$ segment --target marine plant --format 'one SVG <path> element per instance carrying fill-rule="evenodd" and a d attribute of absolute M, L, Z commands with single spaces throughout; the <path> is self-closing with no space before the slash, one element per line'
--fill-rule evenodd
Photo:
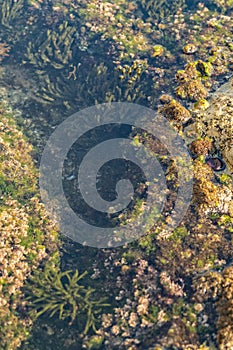
<path fill-rule="evenodd" d="M 55 72 L 52 74 L 48 71 L 44 74 L 40 75 L 39 89 L 36 93 L 36 99 L 40 99 L 44 103 L 56 105 L 63 105 L 68 110 L 87 107 L 99 103 L 119 101 L 125 101 L 141 103 L 146 103 L 146 90 L 148 85 L 148 81 L 144 72 L 144 62 L 137 62 L 131 66 L 124 65 L 116 68 L 111 64 L 100 62 L 95 62 L 90 56 L 87 62 L 82 59 L 81 67 L 74 65 L 68 69 Z M 125 66 L 129 67 L 128 70 L 132 69 L 132 74 L 126 70 Z M 121 70 L 125 70 L 124 74 Z"/>
<path fill-rule="evenodd" d="M 59 319 L 64 320 L 69 319 L 69 325 L 73 324 L 75 320 L 81 325 L 83 334 L 86 334 L 91 329 L 95 332 L 96 330 L 97 316 L 100 312 L 102 307 L 107 306 L 106 298 L 95 299 L 93 294 L 95 290 L 89 286 L 87 287 L 82 283 L 79 282 L 87 275 L 87 271 L 80 274 L 78 270 L 73 271 L 61 271 L 58 266 L 49 263 L 45 265 L 44 270 L 35 272 L 28 282 L 26 289 L 27 298 L 30 302 L 30 314 L 35 317 L 35 319 L 46 313 L 51 317 L 52 317 L 58 314 Z M 85 319 L 84 325 L 82 324 L 83 319 Z"/>
<path fill-rule="evenodd" d="M 140 5 L 144 12 L 147 16 L 160 21 L 166 19 L 167 16 L 172 15 L 180 8 L 185 6 L 185 0 L 174 1 L 160 0 L 155 0 L 157 1 L 152 0 L 146 1 L 148 0 L 142 0 L 141 2 L 140 0 Z"/>
<path fill-rule="evenodd" d="M 35 42 L 31 41 L 29 42 L 26 55 L 25 56 L 25 63 L 30 63 L 38 69 L 43 70 L 37 73 L 42 74 L 46 66 L 57 69 L 62 69 L 68 64 L 72 57 L 72 46 L 74 39 L 73 35 L 76 29 L 70 26 L 68 22 L 65 21 L 57 26 L 59 27 L 52 29 L 54 30 L 47 29 L 46 33 L 43 32 Z"/>
<path fill-rule="evenodd" d="M 1 0 L 0 3 L 0 24 L 6 27 L 12 27 L 13 23 L 14 20 L 21 15 L 25 1 L 26 0 L 15 0 L 17 1 L 11 0 Z"/>

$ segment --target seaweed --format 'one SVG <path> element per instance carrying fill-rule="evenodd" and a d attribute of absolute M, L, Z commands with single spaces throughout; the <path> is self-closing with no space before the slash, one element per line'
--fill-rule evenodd
<path fill-rule="evenodd" d="M 93 294 L 95 290 L 89 286 L 85 288 L 85 285 L 79 282 L 87 275 L 87 270 L 81 274 L 76 269 L 73 274 L 70 270 L 62 272 L 58 267 L 51 264 L 46 264 L 43 271 L 35 272 L 30 278 L 26 287 L 26 299 L 30 301 L 30 314 L 36 318 L 37 318 L 46 313 L 51 317 L 55 316 L 55 314 L 58 314 L 59 319 L 64 320 L 69 319 L 69 325 L 73 324 L 76 319 L 79 324 L 80 314 L 85 316 L 85 324 L 82 331 L 85 336 L 91 328 L 95 333 L 97 330 L 97 316 L 100 312 L 102 307 L 107 306 L 106 299 L 105 297 L 97 299 L 94 298 Z"/>

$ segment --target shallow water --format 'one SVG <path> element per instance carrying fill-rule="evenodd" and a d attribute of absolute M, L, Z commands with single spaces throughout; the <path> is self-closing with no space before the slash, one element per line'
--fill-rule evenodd
<path fill-rule="evenodd" d="M 108 102 L 133 102 L 156 110 L 159 103 L 159 95 L 173 93 L 176 82 L 174 78 L 176 70 L 183 69 L 185 63 L 189 61 L 182 51 L 186 36 L 181 31 L 188 32 L 190 11 L 197 10 L 197 2 L 187 1 L 187 5 L 181 12 L 184 20 L 180 20 L 176 33 L 167 28 L 167 34 L 163 27 L 172 28 L 174 22 L 180 15 L 173 17 L 175 9 L 170 14 L 166 2 L 161 7 L 161 14 L 166 14 L 165 18 L 157 15 L 153 19 L 142 4 L 131 8 L 128 2 L 119 1 L 122 22 L 117 20 L 118 12 L 101 17 L 91 12 L 87 16 L 88 1 L 44 2 L 33 1 L 29 2 L 2 0 L 0 36 L 2 42 L 6 42 L 11 48 L 10 54 L 2 62 L 0 73 L 0 85 L 4 87 L 0 92 L 1 96 L 22 113 L 17 121 L 24 129 L 35 149 L 34 159 L 39 163 L 46 142 L 57 126 L 74 113 L 97 104 Z M 111 260 L 125 252 L 125 248 L 99 250 L 94 247 L 85 247 L 63 236 L 64 244 L 61 250 L 61 258 L 62 270 L 88 270 L 90 277 L 84 282 L 96 289 L 99 295 L 106 295 L 111 305 L 103 312 L 112 313 L 115 306 L 123 306 L 123 302 L 116 302 L 119 288 L 113 289 L 117 275 L 111 274 L 111 269 L 105 269 L 105 265 Z M 66 349 L 82 349 L 82 341 L 78 323 L 69 327 L 68 322 L 44 316 L 35 322 L 32 331 L 32 337 L 22 345 L 21 349 L 45 350 Z M 71 150 L 66 160 L 63 171 L 64 181 L 64 190 L 71 199 L 72 204 L 87 221 L 91 213 L 77 196 L 74 181 L 76 174 L 77 161 L 85 157 L 79 148 L 85 153 L 96 141 L 96 134 L 88 136 L 88 148 L 85 139 Z M 128 174 L 121 174 L 117 177 L 114 170 L 121 167 L 116 163 L 115 168 L 105 171 L 101 185 L 101 196 L 110 201 L 117 197 L 115 183 Z M 141 173 L 134 169 L 133 175 L 136 180 L 135 188 L 138 192 L 133 204 L 145 194 L 141 187 L 145 180 Z M 115 137 L 130 137 L 131 128 L 116 133 Z M 156 45 L 162 45 L 165 53 L 157 56 L 155 48 Z M 106 225 L 117 224 L 111 217 L 105 215 Z M 211 4 L 209 9 L 218 10 L 218 6 Z M 99 139 L 103 139 L 108 131 L 105 129 Z M 121 39 L 118 29 L 122 26 L 123 35 Z M 163 167 L 167 170 L 169 165 L 164 162 Z M 143 38 L 139 47 L 136 43 Z M 219 82 L 224 78 L 219 75 Z M 136 41 L 131 45 L 135 35 Z M 190 56 L 190 62 L 195 59 Z M 222 87 L 219 92 L 225 92 Z M 100 219 L 99 225 L 103 224 Z"/>

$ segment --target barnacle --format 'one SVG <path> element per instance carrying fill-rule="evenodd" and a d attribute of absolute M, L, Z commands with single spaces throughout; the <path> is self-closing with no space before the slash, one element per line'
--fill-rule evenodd
<path fill-rule="evenodd" d="M 194 280 L 194 285 L 197 291 L 197 295 L 207 300 L 209 298 L 216 301 L 216 307 L 218 315 L 218 320 L 217 324 L 218 332 L 217 337 L 219 348 L 221 350 L 228 350 L 232 349 L 233 343 L 233 328 L 232 324 L 233 316 L 233 301 L 232 303 L 233 295 L 233 267 L 228 265 L 221 273 L 214 271 L 206 272 L 200 277 L 196 277 Z"/>
<path fill-rule="evenodd" d="M 177 96 L 183 99 L 188 99 L 192 101 L 198 101 L 199 99 L 203 99 L 207 97 L 208 93 L 206 89 L 201 80 L 202 76 L 201 72 L 197 69 L 198 65 L 198 63 L 202 62 L 202 66 L 201 64 L 202 69 L 208 65 L 207 63 L 200 61 L 196 62 L 193 62 L 186 65 L 184 70 L 181 70 L 177 71 L 176 76 L 177 81 L 179 82 L 179 86 L 176 88 L 176 92 Z M 209 75 L 209 70 L 208 73 Z M 207 74 L 206 72 L 205 75 Z"/>
<path fill-rule="evenodd" d="M 48 253 L 51 254 L 51 260 L 57 248 L 57 237 L 55 225 L 49 219 L 46 215 L 45 211 L 37 196 L 37 173 L 32 159 L 30 154 L 31 148 L 16 125 L 12 115 L 1 104 L 0 121 L 0 156 L 1 160 L 0 171 L 0 230 L 1 234 L 0 245 L 0 337 L 1 349 L 16 349 L 25 338 L 27 334 L 27 329 L 32 320 L 26 315 L 22 315 L 18 313 L 17 309 L 23 305 L 22 300 L 24 296 L 22 290 L 27 277 L 41 262 L 48 258 Z"/>
<path fill-rule="evenodd" d="M 98 32 L 101 36 L 101 40 L 111 39 L 118 51 L 119 58 L 132 58 L 141 53 L 147 52 L 150 47 L 146 36 L 146 32 L 150 31 L 150 24 L 145 22 L 139 18 L 135 18 L 136 8 L 137 10 L 137 4 L 133 3 L 129 3 L 121 0 L 116 2 L 112 1 L 99 1 L 95 0 L 93 1 L 87 0 L 85 3 L 85 8 L 79 9 L 79 14 L 84 18 L 86 26 L 91 34 L 95 36 Z"/>
<path fill-rule="evenodd" d="M 196 52 L 197 51 L 197 47 L 193 44 L 186 44 L 183 48 L 183 52 L 186 54 L 192 54 Z"/>
<path fill-rule="evenodd" d="M 212 147 L 212 141 L 208 138 L 207 137 L 202 139 L 200 138 L 194 141 L 190 144 L 190 150 L 194 156 L 198 157 L 202 155 L 205 156 L 209 153 Z"/>
<path fill-rule="evenodd" d="M 170 101 L 159 108 L 159 112 L 162 113 L 165 117 L 174 122 L 177 126 L 181 126 L 184 123 L 188 121 L 191 117 L 191 115 L 189 111 L 177 101 L 174 99 L 170 100 Z"/>
<path fill-rule="evenodd" d="M 220 350 L 228 350 L 232 349 L 233 345 L 233 267 L 229 266 L 223 270 L 222 275 L 222 293 L 220 298 L 217 304 L 217 311 L 219 316 L 218 321 L 218 341 Z"/>
<path fill-rule="evenodd" d="M 206 89 L 202 83 L 200 79 L 193 79 L 181 84 L 178 88 L 177 86 L 176 92 L 177 96 L 183 99 L 189 99 L 192 101 L 196 101 L 200 99 L 203 99 L 208 96 L 208 93 Z"/>
<path fill-rule="evenodd" d="M 206 136 L 212 139 L 214 147 L 220 151 L 229 168 L 231 173 L 233 170 L 232 133 L 233 135 L 233 109 L 232 86 L 232 80 L 231 80 L 225 84 L 221 86 L 221 88 L 214 93 L 211 98 L 209 107 L 204 111 L 200 111 L 197 115 L 197 119 L 197 132 L 202 136 Z"/>

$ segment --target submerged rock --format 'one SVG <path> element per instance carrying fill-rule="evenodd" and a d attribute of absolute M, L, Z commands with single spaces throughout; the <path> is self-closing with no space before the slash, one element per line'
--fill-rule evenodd
<path fill-rule="evenodd" d="M 213 142 L 214 147 L 216 151 L 219 151 L 227 165 L 229 171 L 233 174 L 233 78 L 230 81 L 220 87 L 211 97 L 209 101 L 210 105 L 205 111 L 201 111 L 197 113 L 197 121 L 196 126 L 198 134 L 202 137 L 209 137 Z"/>
<path fill-rule="evenodd" d="M 37 182 L 38 174 L 31 155 L 32 148 L 15 122 L 14 118 L 16 114 L 11 114 L 10 107 L 1 101 L 0 108 L 0 155 L 1 159 L 0 170 L 0 200 L 1 204 L 0 213 L 0 325 L 0 350 L 13 350 L 18 348 L 23 340 L 28 337 L 32 322 L 32 318 L 27 311 L 28 302 L 25 300 L 23 291 L 27 278 L 43 263 L 54 256 L 58 248 L 58 238 L 55 224 L 49 218 L 39 198 Z"/>

